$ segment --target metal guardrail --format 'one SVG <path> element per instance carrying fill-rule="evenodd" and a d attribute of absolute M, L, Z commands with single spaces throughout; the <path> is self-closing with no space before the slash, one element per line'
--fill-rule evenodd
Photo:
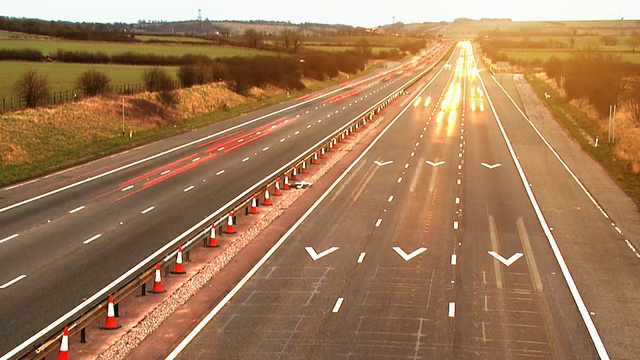
<path fill-rule="evenodd" d="M 428 73 L 453 51 L 452 47 L 433 64 L 399 87 L 389 95 L 376 103 L 290 161 L 273 172 L 197 223 L 161 248 L 97 293 L 59 319 L 24 342 L 21 349 L 16 348 L 4 356 L 2 360 L 11 358 L 26 359 L 41 359 L 51 352 L 58 348 L 64 326 L 69 326 L 69 337 L 81 332 L 81 341 L 85 340 L 85 327 L 101 316 L 106 307 L 108 295 L 113 295 L 115 305 L 141 287 L 143 295 L 146 291 L 146 283 L 153 279 L 157 262 L 164 266 L 171 264 L 177 252 L 178 245 L 182 245 L 183 252 L 188 257 L 189 251 L 201 241 L 206 241 L 212 224 L 221 231 L 221 225 L 226 223 L 230 211 L 237 215 L 238 210 L 249 207 L 254 194 L 264 194 L 265 190 L 273 186 L 276 180 L 290 173 L 295 167 L 299 172 L 303 162 L 308 161 L 323 148 L 328 149 L 329 143 L 335 139 L 339 142 L 343 133 L 357 124 L 370 120 L 379 113 L 392 101 L 405 92 L 405 89 L 413 85 Z"/>

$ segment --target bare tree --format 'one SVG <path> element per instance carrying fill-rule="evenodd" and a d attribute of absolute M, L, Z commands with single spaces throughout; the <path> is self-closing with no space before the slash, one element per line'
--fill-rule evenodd
<path fill-rule="evenodd" d="M 170 91 L 174 89 L 174 83 L 171 77 L 165 69 L 160 67 L 155 66 L 147 69 L 143 72 L 143 82 L 147 91 L 151 92 Z"/>
<path fill-rule="evenodd" d="M 83 91 L 84 95 L 89 96 L 94 96 L 108 92 L 110 89 L 110 79 L 106 73 L 94 69 L 92 70 L 88 70 L 80 74 L 76 81 L 76 88 L 77 88 Z"/>
<path fill-rule="evenodd" d="M 25 102 L 27 107 L 33 108 L 46 101 L 50 91 L 50 87 L 46 76 L 33 69 L 27 69 L 13 85 L 14 92 Z"/>
<path fill-rule="evenodd" d="M 287 49 L 291 48 L 295 53 L 299 49 L 301 42 L 299 35 L 294 31 L 290 29 L 284 29 L 281 34 L 283 44 L 286 50 Z"/>
<path fill-rule="evenodd" d="M 637 78 L 636 81 L 632 82 L 628 87 L 624 102 L 630 114 L 630 118 L 640 126 L 640 82 Z"/>
<path fill-rule="evenodd" d="M 638 31 L 633 31 L 630 37 L 628 38 L 627 39 L 626 44 L 632 47 L 632 51 L 635 52 L 635 48 L 639 46 L 640 46 L 640 33 L 636 32 Z"/>
<path fill-rule="evenodd" d="M 252 28 L 249 28 L 245 30 L 245 36 L 247 39 L 249 46 L 253 48 L 258 48 L 260 45 L 263 39 L 263 34 L 260 32 Z"/>

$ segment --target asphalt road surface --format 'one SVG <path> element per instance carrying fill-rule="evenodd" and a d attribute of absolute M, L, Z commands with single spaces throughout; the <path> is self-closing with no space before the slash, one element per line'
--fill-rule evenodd
<path fill-rule="evenodd" d="M 433 80 L 419 83 L 421 90 L 351 167 L 276 245 L 277 250 L 260 262 L 167 357 L 183 359 L 369 359 L 382 358 L 427 359 L 513 359 L 528 358 L 579 359 L 606 358 L 597 333 L 593 334 L 591 320 L 582 313 L 572 292 L 548 238 L 551 229 L 540 217 L 538 205 L 528 187 L 524 186 L 520 166 L 495 114 L 514 125 L 517 110 L 495 83 L 482 85 L 470 47 L 462 45 Z M 531 145 L 541 140 L 530 130 L 520 130 L 519 144 Z M 487 70 L 480 65 L 480 75 L 488 82 Z M 486 92 L 497 99 L 492 103 Z"/>
<path fill-rule="evenodd" d="M 391 93 L 426 68 L 427 64 L 414 62 L 397 71 L 387 74 L 388 69 L 379 69 L 366 78 L 354 80 L 318 94 L 294 100 L 220 123 L 35 180 L 0 189 L 0 297 L 2 304 L 0 308 L 0 354 L 5 354 L 92 296 L 167 243 L 253 185 L 269 175 Z M 447 46 L 440 46 L 428 54 L 443 53 Z"/>

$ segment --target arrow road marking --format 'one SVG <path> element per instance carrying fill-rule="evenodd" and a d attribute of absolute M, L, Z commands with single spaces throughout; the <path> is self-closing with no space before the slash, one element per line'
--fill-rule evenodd
<path fill-rule="evenodd" d="M 313 260 L 314 261 L 315 261 L 339 249 L 339 247 L 332 247 L 318 254 L 312 247 L 305 247 L 305 249 Z"/>
<path fill-rule="evenodd" d="M 408 261 L 427 250 L 427 248 L 422 247 L 417 249 L 414 251 L 408 254 L 402 249 L 399 247 L 393 247 L 393 251 L 394 250 L 406 261 Z"/>
<path fill-rule="evenodd" d="M 434 162 L 430 161 L 426 161 L 426 164 L 431 165 L 429 166 L 435 167 L 439 166 L 445 163 L 445 161 Z"/>
<path fill-rule="evenodd" d="M 389 164 L 393 163 L 393 161 L 390 161 L 382 162 L 375 160 L 377 161 L 374 161 L 375 164 L 381 167 Z"/>
<path fill-rule="evenodd" d="M 513 255 L 508 259 L 506 259 L 499 254 L 493 251 L 489 251 L 488 253 L 496 259 L 508 267 L 509 266 L 511 265 L 516 261 L 523 256 L 523 254 L 518 252 Z"/>
<path fill-rule="evenodd" d="M 481 163 L 481 165 L 487 167 L 489 169 L 493 169 L 498 167 L 502 165 L 499 163 L 493 164 L 495 165 L 490 165 L 486 163 L 482 162 L 484 163 Z"/>

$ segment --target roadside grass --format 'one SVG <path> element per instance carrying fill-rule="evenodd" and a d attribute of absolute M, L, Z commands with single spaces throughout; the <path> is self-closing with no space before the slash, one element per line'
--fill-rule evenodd
<path fill-rule="evenodd" d="M 323 82 L 307 81 L 307 89 L 289 93 L 280 89 L 270 88 L 258 91 L 258 95 L 241 99 L 221 84 L 208 85 L 192 94 L 186 92 L 194 89 L 180 90 L 179 97 L 186 108 L 191 108 L 191 102 L 201 102 L 224 101 L 224 105 L 213 110 L 195 111 L 186 110 L 184 115 L 174 111 L 172 119 L 163 118 L 153 111 L 135 119 L 126 118 L 126 128 L 135 128 L 132 138 L 122 136 L 120 97 L 92 98 L 76 103 L 69 103 L 53 108 L 41 108 L 0 115 L 0 186 L 39 176 L 182 133 L 209 125 L 338 84 L 344 82 L 347 77 L 341 76 L 330 81 Z M 152 98 L 154 94 L 144 93 L 127 97 L 127 113 L 132 112 L 132 104 Z M 359 77 L 375 69 L 370 67 L 355 77 Z M 148 102 L 144 104 L 155 106 Z"/>
<path fill-rule="evenodd" d="M 57 92 L 71 91 L 74 89 L 76 80 L 79 75 L 86 70 L 93 69 L 105 72 L 111 78 L 111 85 L 142 84 L 142 72 L 150 66 L 119 65 L 103 64 L 86 64 L 43 62 L 32 62 L 2 61 L 0 67 L 0 102 L 4 98 L 8 99 L 12 97 L 17 100 L 17 96 L 13 92 L 12 87 L 22 73 L 29 69 L 34 69 L 47 76 L 52 91 Z M 167 66 L 165 67 L 174 77 L 177 73 L 178 67 Z"/>
<path fill-rule="evenodd" d="M 58 50 L 71 51 L 101 52 L 111 55 L 128 52 L 146 54 L 150 53 L 158 55 L 173 56 L 179 56 L 190 54 L 206 55 L 212 58 L 240 56 L 251 57 L 258 55 L 270 55 L 275 53 L 245 48 L 225 46 L 209 45 L 205 43 L 170 43 L 166 44 L 148 43 L 130 43 L 108 42 L 84 41 L 77 41 L 53 39 L 44 40 L 24 39 L 10 39 L 0 37 L 0 49 L 34 49 L 39 50 L 45 55 L 54 56 Z"/>
<path fill-rule="evenodd" d="M 527 74 L 526 78 L 537 93 L 546 103 L 556 117 L 585 151 L 598 160 L 621 187 L 636 203 L 640 206 L 640 174 L 634 171 L 634 166 L 633 162 L 620 156 L 620 141 L 616 144 L 608 144 L 608 134 L 598 122 L 576 107 L 566 102 L 564 98 L 550 85 L 535 75 Z M 599 136 L 599 146 L 595 147 L 584 134 L 584 132 L 594 139 Z M 626 141 L 636 145 L 636 149 L 632 148 L 632 152 L 637 151 L 637 145 L 640 141 L 640 137 Z M 551 95 L 547 100 L 544 95 L 545 92 Z"/>

